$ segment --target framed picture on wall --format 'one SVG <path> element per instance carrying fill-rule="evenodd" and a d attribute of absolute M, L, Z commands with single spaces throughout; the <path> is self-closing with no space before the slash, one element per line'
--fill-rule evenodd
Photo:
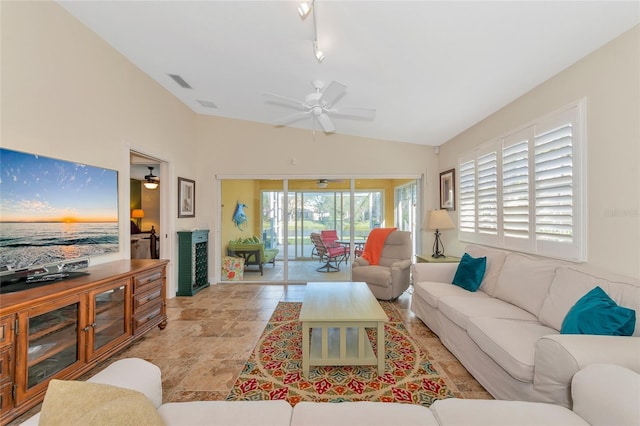
<path fill-rule="evenodd" d="M 189 179 L 178 177 L 178 218 L 184 218 L 195 217 L 195 181 Z"/>
<path fill-rule="evenodd" d="M 440 209 L 455 210 L 455 169 L 451 169 L 440 173 Z"/>

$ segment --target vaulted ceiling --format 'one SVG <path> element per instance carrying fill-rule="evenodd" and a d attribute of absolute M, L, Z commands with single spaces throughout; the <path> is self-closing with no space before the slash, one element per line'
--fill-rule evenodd
<path fill-rule="evenodd" d="M 337 133 L 429 145 L 440 145 L 535 87 L 640 22 L 640 1 L 342 1 L 316 0 L 314 7 L 317 29 L 318 47 L 326 54 L 323 62 L 317 62 L 312 49 L 314 35 L 312 15 L 303 21 L 297 13 L 298 1 L 58 1 L 61 5 L 196 113 L 269 123 L 295 112 L 293 108 L 268 101 L 262 94 L 269 92 L 300 100 L 313 91 L 312 80 L 341 82 L 347 86 L 346 93 L 335 105 L 377 109 L 373 120 L 332 117 Z M 319 129 L 310 116 L 290 126 Z M 181 88 L 168 74 L 180 75 L 192 88 Z M 216 107 L 205 107 L 199 101 L 208 101 Z"/>

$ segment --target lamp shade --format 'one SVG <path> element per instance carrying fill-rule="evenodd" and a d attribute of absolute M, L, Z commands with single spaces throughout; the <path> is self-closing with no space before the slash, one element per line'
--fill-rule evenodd
<path fill-rule="evenodd" d="M 446 210 L 434 210 L 429 213 L 425 219 L 425 224 L 423 224 L 423 228 L 430 230 L 435 230 L 454 229 L 455 226 L 448 213 Z"/>
<path fill-rule="evenodd" d="M 142 209 L 133 209 L 131 213 L 131 217 L 137 219 L 144 218 L 144 210 Z"/>

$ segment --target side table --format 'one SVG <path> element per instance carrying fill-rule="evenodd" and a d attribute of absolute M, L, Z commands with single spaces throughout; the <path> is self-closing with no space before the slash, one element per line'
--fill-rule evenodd
<path fill-rule="evenodd" d="M 448 256 L 437 258 L 432 257 L 431 255 L 425 254 L 415 255 L 416 259 L 416 263 L 456 263 L 460 262 L 460 258 L 453 256 Z"/>

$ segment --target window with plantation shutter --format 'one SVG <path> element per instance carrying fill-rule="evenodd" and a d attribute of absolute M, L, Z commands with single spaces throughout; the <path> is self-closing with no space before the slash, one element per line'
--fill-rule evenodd
<path fill-rule="evenodd" d="M 460 187 L 459 239 L 479 243 L 546 256 L 578 261 L 586 261 L 585 238 L 585 197 L 586 189 L 582 176 L 585 161 L 584 136 L 584 100 L 540 119 L 498 140 L 499 147 L 494 148 L 494 143 L 485 145 L 459 163 L 460 171 Z"/>

